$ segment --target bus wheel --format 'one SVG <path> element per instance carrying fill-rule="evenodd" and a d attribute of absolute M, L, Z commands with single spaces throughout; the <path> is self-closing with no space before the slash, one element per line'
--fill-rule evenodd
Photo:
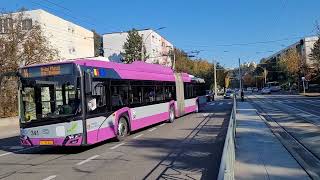
<path fill-rule="evenodd" d="M 129 132 L 128 124 L 126 119 L 123 117 L 121 117 L 118 123 L 117 134 L 117 139 L 120 141 L 124 140 L 128 134 Z"/>
<path fill-rule="evenodd" d="M 173 106 L 170 106 L 169 113 L 169 122 L 172 123 L 174 122 L 175 118 L 175 111 Z"/>

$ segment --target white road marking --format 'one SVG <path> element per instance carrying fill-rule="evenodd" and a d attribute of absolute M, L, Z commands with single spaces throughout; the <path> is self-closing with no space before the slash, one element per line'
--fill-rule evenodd
<path fill-rule="evenodd" d="M 57 177 L 57 175 L 52 175 L 48 177 L 43 179 L 44 180 L 51 180 Z"/>
<path fill-rule="evenodd" d="M 144 135 L 145 134 L 141 134 L 136 136 L 132 139 L 136 139 Z"/>
<path fill-rule="evenodd" d="M 219 105 L 222 105 L 224 103 L 220 102 Z"/>
<path fill-rule="evenodd" d="M 35 148 L 36 147 L 28 147 L 30 148 L 21 149 L 16 151 L 4 153 L 5 154 L 0 154 L 0 157 L 12 154 L 23 151 Z"/>
<path fill-rule="evenodd" d="M 158 128 L 153 128 L 148 131 L 151 132 L 157 129 Z"/>
<path fill-rule="evenodd" d="M 112 148 L 112 150 L 117 148 L 120 147 L 120 146 L 125 144 L 126 143 L 121 143 L 119 144 L 118 144 L 110 148 L 111 150 Z"/>
<path fill-rule="evenodd" d="M 233 104 L 230 102 L 228 102 L 228 104 Z"/>
<path fill-rule="evenodd" d="M 95 155 L 91 157 L 76 164 L 77 166 L 78 164 L 78 166 L 88 162 L 100 156 L 101 155 Z"/>
<path fill-rule="evenodd" d="M 165 125 L 165 123 L 164 123 L 158 126 L 160 126 L 161 127 Z"/>
<path fill-rule="evenodd" d="M 215 103 L 210 103 L 210 105 L 215 105 Z"/>

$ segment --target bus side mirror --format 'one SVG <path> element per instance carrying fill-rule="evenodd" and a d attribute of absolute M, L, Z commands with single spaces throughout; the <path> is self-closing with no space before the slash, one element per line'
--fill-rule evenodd
<path fill-rule="evenodd" d="M 91 73 L 87 72 L 84 73 L 85 79 L 84 77 L 85 81 L 84 83 L 85 85 L 85 93 L 87 94 L 91 94 L 92 92 L 92 77 Z"/>

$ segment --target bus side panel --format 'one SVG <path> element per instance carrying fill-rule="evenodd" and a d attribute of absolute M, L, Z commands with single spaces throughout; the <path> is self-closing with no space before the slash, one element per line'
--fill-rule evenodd
<path fill-rule="evenodd" d="M 171 105 L 175 102 L 173 101 L 171 102 L 163 103 L 145 106 L 134 108 L 131 109 L 132 117 L 132 126 L 131 128 L 133 131 L 150 125 L 164 121 L 169 119 L 169 111 L 170 105 Z"/>
<path fill-rule="evenodd" d="M 89 144 L 93 144 L 115 137 L 116 134 L 114 129 L 115 121 L 114 114 L 111 114 L 109 117 L 101 116 L 93 118 L 87 119 L 87 143 Z"/>
<path fill-rule="evenodd" d="M 196 111 L 197 105 L 197 98 L 193 98 L 191 99 L 187 99 L 184 101 L 185 107 L 184 111 L 186 112 L 184 113 L 188 113 Z"/>

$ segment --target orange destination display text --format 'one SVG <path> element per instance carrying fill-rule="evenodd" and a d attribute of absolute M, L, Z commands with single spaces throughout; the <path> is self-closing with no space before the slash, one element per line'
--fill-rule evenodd
<path fill-rule="evenodd" d="M 48 67 L 41 67 L 41 76 L 49 76 L 56 75 L 60 75 L 60 66 L 50 66 Z"/>

